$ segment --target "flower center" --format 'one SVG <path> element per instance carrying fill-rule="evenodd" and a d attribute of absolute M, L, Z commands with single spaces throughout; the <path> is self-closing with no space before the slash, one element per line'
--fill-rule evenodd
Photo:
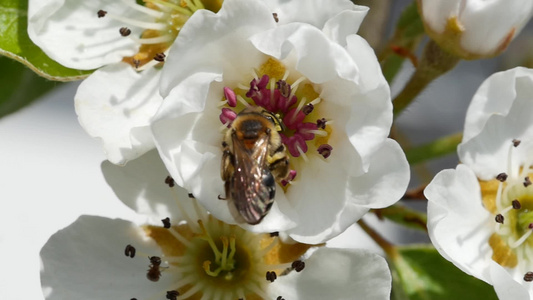
<path fill-rule="evenodd" d="M 169 48 L 177 36 L 183 26 L 193 13 L 200 9 L 206 9 L 216 12 L 220 9 L 222 0 L 143 0 L 145 5 L 133 3 L 131 1 L 121 0 L 128 7 L 144 15 L 143 21 L 115 14 L 100 9 L 97 13 L 99 18 L 105 17 L 114 19 L 126 25 L 120 28 L 117 33 L 125 37 L 132 39 L 140 46 L 138 53 L 131 57 L 126 57 L 122 60 L 128 63 L 138 69 L 143 69 L 163 63 Z M 142 33 L 138 36 L 131 36 L 131 27 L 142 29 Z"/>
<path fill-rule="evenodd" d="M 276 116 L 274 123 L 283 143 L 291 156 L 290 163 L 291 170 L 287 178 L 277 178 L 284 187 L 296 177 L 298 166 L 303 162 L 308 162 L 308 153 L 313 153 L 322 159 L 328 158 L 332 153 L 333 148 L 328 142 L 331 133 L 330 120 L 321 115 L 323 102 L 313 85 L 308 79 L 294 72 L 290 72 L 280 61 L 271 58 L 259 68 L 258 72 L 253 71 L 253 77 L 248 85 L 239 83 L 236 88 L 224 87 L 225 98 L 221 103 L 220 121 L 225 125 L 221 129 L 226 130 L 237 117 L 242 110 L 250 106 L 262 107 L 267 113 Z"/>
<path fill-rule="evenodd" d="M 158 281 L 163 276 L 173 276 L 173 284 L 151 298 L 158 299 L 165 295 L 169 300 L 186 299 L 268 299 L 268 284 L 275 281 L 278 276 L 293 271 L 301 271 L 305 263 L 298 260 L 311 246 L 298 243 L 288 245 L 281 242 L 276 234 L 257 234 L 249 232 L 237 226 L 227 224 L 215 219 L 200 208 L 194 199 L 192 199 L 196 216 L 189 216 L 183 208 L 183 203 L 177 202 L 185 219 L 176 225 L 172 225 L 169 218 L 163 219 L 163 227 L 145 226 L 145 233 L 156 242 L 163 252 L 153 255 L 137 251 L 133 245 L 126 245 L 125 255 L 132 258 L 147 259 L 148 270 L 142 269 L 149 281 Z M 172 186 L 170 176 L 165 182 Z"/>
<path fill-rule="evenodd" d="M 528 276 L 529 271 L 533 269 L 533 238 L 530 238 L 533 233 L 533 187 L 530 180 L 531 172 L 531 164 L 525 164 L 521 170 L 513 170 L 511 165 L 513 149 L 519 146 L 520 141 L 513 139 L 513 144 L 510 146 L 508 158 L 509 169 L 507 173 L 500 173 L 493 181 L 481 183 L 484 204 L 487 209 L 495 215 L 495 232 L 489 239 L 489 244 L 493 250 L 493 260 L 505 267 L 513 268 L 518 267 L 525 275 L 524 280 L 529 281 L 533 281 L 533 276 Z"/>

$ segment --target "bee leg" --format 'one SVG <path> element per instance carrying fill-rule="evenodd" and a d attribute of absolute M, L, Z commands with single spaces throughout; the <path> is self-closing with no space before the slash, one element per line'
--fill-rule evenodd
<path fill-rule="evenodd" d="M 221 200 L 228 200 L 228 197 L 230 184 L 229 180 L 225 182 L 225 195 L 226 193 L 225 197 L 221 197 L 221 195 L 218 195 L 218 199 Z"/>

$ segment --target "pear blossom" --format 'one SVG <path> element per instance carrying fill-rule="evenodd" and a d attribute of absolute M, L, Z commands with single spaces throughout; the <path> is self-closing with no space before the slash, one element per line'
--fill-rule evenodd
<path fill-rule="evenodd" d="M 533 12 L 533 0 L 497 0 L 493 1 L 475 0 L 418 0 L 419 9 L 427 34 L 444 49 L 465 59 L 475 59 L 495 56 L 504 51 L 512 40 L 516 37 L 532 16 Z"/>
<path fill-rule="evenodd" d="M 155 180 L 154 173 L 165 173 L 165 168 L 161 161 L 154 161 L 158 155 L 153 151 L 121 167 L 107 162 L 103 163 L 103 171 L 112 187 L 124 203 L 138 205 L 149 204 L 142 215 L 132 220 L 112 219 L 95 216 L 82 216 L 71 225 L 52 236 L 41 251 L 43 266 L 41 280 L 46 299 L 54 300 L 79 299 L 89 298 L 94 300 L 121 299 L 312 299 L 353 299 L 353 295 L 366 299 L 389 299 L 391 288 L 391 274 L 384 259 L 368 251 L 351 249 L 315 248 L 309 245 L 286 241 L 279 233 L 253 233 L 215 219 L 198 205 L 197 201 L 189 197 L 187 191 L 173 184 L 172 180 L 159 177 Z M 149 207 L 158 208 L 149 213 Z M 143 167 L 144 173 L 137 172 Z"/>
<path fill-rule="evenodd" d="M 222 0 L 200 0 L 176 1 L 146 0 L 143 5 L 137 4 L 135 0 L 122 0 L 118 1 L 104 0 L 85 1 L 69 0 L 29 0 L 28 33 L 33 42 L 37 45 L 50 57 L 66 67 L 85 70 L 98 69 L 81 84 L 75 96 L 75 106 L 81 125 L 91 136 L 101 139 L 108 159 L 119 164 L 135 158 L 154 147 L 148 124 L 163 99 L 157 91 L 161 68 L 172 43 L 187 20 L 195 11 L 206 8 L 215 11 L 219 9 Z"/>
<path fill-rule="evenodd" d="M 429 201 L 428 208 L 428 226 L 430 238 L 441 255 L 452 262 L 463 271 L 493 285 L 500 299 L 533 299 L 533 238 L 530 237 L 533 231 L 533 220 L 531 216 L 533 188 L 530 179 L 533 161 L 533 102 L 531 97 L 533 90 L 533 69 L 517 68 L 494 74 L 483 83 L 475 94 L 467 112 L 463 140 L 457 149 L 461 163 L 457 168 L 441 171 L 426 188 L 425 194 Z"/>
<path fill-rule="evenodd" d="M 220 177 L 224 136 L 234 119 L 246 108 L 257 108 L 275 115 L 279 122 L 277 129 L 289 160 L 289 177 L 277 178 L 274 205 L 258 225 L 238 224 L 254 232 L 284 231 L 297 241 L 308 243 L 320 243 L 342 232 L 370 209 L 389 206 L 403 195 L 410 177 L 405 156 L 396 142 L 387 138 L 392 122 L 392 107 L 389 87 L 382 74 L 376 56 L 366 41 L 355 33 L 367 10 L 346 1 L 329 1 L 326 9 L 316 1 L 301 1 L 301 6 L 285 4 L 289 1 L 226 0 L 218 14 L 201 10 L 192 16 L 182 30 L 169 54 L 161 79 L 161 93 L 165 100 L 150 125 L 156 145 L 167 168 L 177 184 L 185 188 L 216 217 L 229 224 L 238 223 L 226 201 L 219 200 L 225 197 L 224 183 Z M 306 12 L 299 14 L 298 7 L 305 7 Z M 293 16 L 285 8 L 297 12 Z M 287 5 L 274 6 L 277 2 Z M 313 20 L 313 25 L 304 21 Z"/>

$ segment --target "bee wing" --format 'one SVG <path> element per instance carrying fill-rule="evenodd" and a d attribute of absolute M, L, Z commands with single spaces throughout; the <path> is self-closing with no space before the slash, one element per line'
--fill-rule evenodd
<path fill-rule="evenodd" d="M 268 152 L 269 135 L 265 134 L 257 140 L 254 146 L 251 150 L 247 149 L 242 141 L 238 140 L 234 135 L 233 140 L 233 145 L 235 160 L 234 172 L 232 182 L 231 197 L 235 207 L 240 216 L 249 224 L 258 224 L 271 208 L 275 194 L 275 181 L 266 163 L 266 159 Z"/>

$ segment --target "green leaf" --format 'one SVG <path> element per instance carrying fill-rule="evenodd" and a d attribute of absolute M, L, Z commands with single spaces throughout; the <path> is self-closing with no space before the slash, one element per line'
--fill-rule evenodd
<path fill-rule="evenodd" d="M 51 80 L 62 81 L 69 81 L 83 79 L 93 71 L 85 71 L 70 69 L 63 66 L 51 59 L 37 46 L 31 41 L 27 33 L 27 18 L 28 0 L 2 0 L 0 6 L 0 54 L 7 56 L 24 64 L 39 75 Z"/>
<path fill-rule="evenodd" d="M 418 245 L 420 246 L 396 247 L 397 253 L 391 259 L 393 274 L 393 287 L 397 289 L 393 291 L 394 299 L 423 300 L 447 300 L 454 299 L 485 300 L 498 299 L 492 286 L 465 273 L 446 260 L 430 245 Z"/>
<path fill-rule="evenodd" d="M 413 1 L 402 13 L 399 20 L 396 25 L 395 31 L 386 50 L 380 54 L 379 59 L 381 63 L 384 75 L 390 84 L 399 70 L 406 56 L 401 56 L 395 53 L 394 49 L 399 49 L 405 52 L 414 53 L 425 33 L 423 23 L 419 15 L 416 1 Z"/>
<path fill-rule="evenodd" d="M 60 83 L 47 80 L 39 76 L 23 65 L 5 57 L 0 56 L 0 80 L 0 118 L 15 111 L 27 105 L 48 91 L 55 87 Z"/>

